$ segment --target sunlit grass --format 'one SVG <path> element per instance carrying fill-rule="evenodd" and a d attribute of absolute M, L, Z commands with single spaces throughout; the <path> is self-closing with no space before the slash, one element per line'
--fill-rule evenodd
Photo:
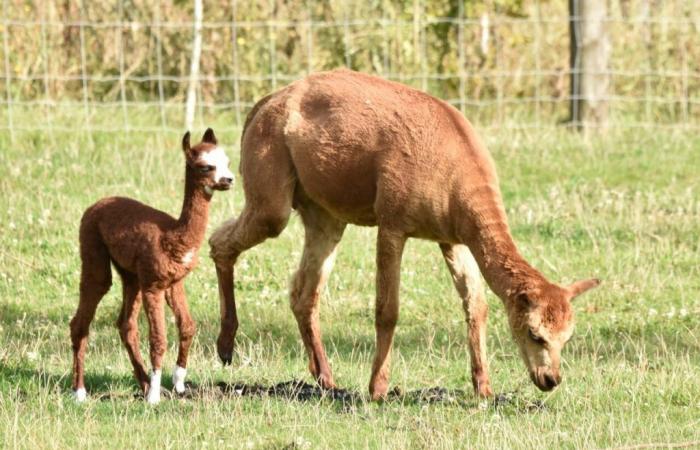
<path fill-rule="evenodd" d="M 374 228 L 348 228 L 321 306 L 324 338 L 338 385 L 360 393 L 364 400 L 349 408 L 327 399 L 304 402 L 271 398 L 222 396 L 216 382 L 273 384 L 298 378 L 311 382 L 295 322 L 288 305 L 287 284 L 301 255 L 302 226 L 295 216 L 282 236 L 246 253 L 239 265 L 236 284 L 241 325 L 233 367 L 220 367 L 213 343 L 218 329 L 218 301 L 214 270 L 202 247 L 200 267 L 187 280 L 187 293 L 198 330 L 191 356 L 189 378 L 201 388 L 193 400 L 165 400 L 155 409 L 138 400 L 129 362 L 114 325 L 121 299 L 118 280 L 97 311 L 86 361 L 89 402 L 76 406 L 70 399 L 70 350 L 67 325 L 76 305 L 79 273 L 77 230 L 82 211 L 99 197 L 116 194 L 131 196 L 176 215 L 180 207 L 184 169 L 178 134 L 128 133 L 42 133 L 17 131 L 12 142 L 6 131 L 0 137 L 0 447 L 262 447 L 595 448 L 638 443 L 700 440 L 700 198 L 700 139 L 688 134 L 639 130 L 586 139 L 559 129 L 484 136 L 496 161 L 513 232 L 523 254 L 554 281 L 568 282 L 591 275 L 602 278 L 604 285 L 576 301 L 577 332 L 564 351 L 564 384 L 552 393 L 542 394 L 531 385 L 508 333 L 501 304 L 490 292 L 489 356 L 494 390 L 512 394 L 513 401 L 497 408 L 468 396 L 467 405 L 396 400 L 380 405 L 365 401 L 373 348 Z M 408 392 L 435 386 L 470 390 L 464 317 L 436 243 L 409 241 L 402 270 L 401 313 L 394 349 L 392 384 Z M 239 185 L 234 191 L 216 195 L 209 229 L 241 210 L 243 196 Z M 224 130 L 219 135 L 236 160 L 238 135 L 225 123 L 213 122 Z M 175 358 L 175 328 L 170 322 L 166 368 L 169 373 Z M 526 405 L 540 401 L 545 407 L 533 410 Z"/>

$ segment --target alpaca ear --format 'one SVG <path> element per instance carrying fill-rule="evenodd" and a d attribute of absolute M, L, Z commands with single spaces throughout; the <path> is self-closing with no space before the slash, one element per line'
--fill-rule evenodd
<path fill-rule="evenodd" d="M 202 140 L 202 142 L 209 143 L 216 145 L 217 144 L 217 140 L 215 135 L 213 129 L 209 128 L 208 127 L 204 134 Z"/>
<path fill-rule="evenodd" d="M 184 152 L 188 153 L 191 149 L 190 144 L 190 133 L 188 130 L 183 137 L 182 142 L 182 148 Z"/>
<path fill-rule="evenodd" d="M 592 278 L 594 279 L 589 279 L 577 281 L 570 285 L 567 289 L 570 292 L 572 301 L 576 297 L 580 295 L 593 288 L 597 287 L 600 283 L 600 279 Z"/>

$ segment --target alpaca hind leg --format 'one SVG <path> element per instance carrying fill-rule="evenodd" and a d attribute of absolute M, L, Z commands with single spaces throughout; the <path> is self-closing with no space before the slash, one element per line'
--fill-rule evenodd
<path fill-rule="evenodd" d="M 156 290 L 142 289 L 144 308 L 148 319 L 149 329 L 150 360 L 153 369 L 149 383 L 149 387 L 146 398 L 149 404 L 155 404 L 159 402 L 160 398 L 161 377 L 162 371 L 162 361 L 167 345 L 167 341 L 164 312 L 164 292 L 161 290 Z"/>
<path fill-rule="evenodd" d="M 131 275 L 122 275 L 123 289 L 123 301 L 122 308 L 117 323 L 121 339 L 127 351 L 134 370 L 134 375 L 138 382 L 141 388 L 145 392 L 148 390 L 149 378 L 141 356 L 139 345 L 138 317 L 142 304 L 142 297 L 139 285 L 137 279 Z"/>
<path fill-rule="evenodd" d="M 215 231 L 210 239 L 212 258 L 215 260 L 220 300 L 221 327 L 217 342 L 217 350 L 221 361 L 225 364 L 231 364 L 235 335 L 238 328 L 238 322 L 234 291 L 234 265 L 241 253 L 261 243 L 269 237 L 277 236 L 286 225 L 291 209 L 291 203 L 282 210 L 277 212 L 274 228 L 269 217 L 251 207 L 246 206 L 238 219 L 225 222 Z"/>
<path fill-rule="evenodd" d="M 184 393 L 185 389 L 184 381 L 186 376 L 188 355 L 189 351 L 196 329 L 195 324 L 191 317 L 188 307 L 184 286 L 184 282 L 180 281 L 171 287 L 166 293 L 166 300 L 173 312 L 178 330 L 179 342 L 179 346 L 176 366 L 173 373 L 172 379 L 175 391 L 178 393 Z"/>
<path fill-rule="evenodd" d="M 70 330 L 73 354 L 73 379 L 72 386 L 76 400 L 82 401 L 87 397 L 84 383 L 84 360 L 87 344 L 90 324 L 94 317 L 99 302 L 108 291 L 111 286 L 112 280 L 109 255 L 105 246 L 96 236 L 85 236 L 81 235 L 81 261 L 82 261 L 79 302 L 76 313 L 70 323 Z"/>
<path fill-rule="evenodd" d="M 331 388 L 335 386 L 321 338 L 318 303 L 321 292 L 332 269 L 335 257 L 335 249 L 342 236 L 346 224 L 333 218 L 316 206 L 304 206 L 299 209 L 305 228 L 305 244 L 303 254 L 299 268 L 292 282 L 291 295 L 291 306 L 297 321 L 301 336 L 308 354 L 310 371 L 319 384 L 324 388 Z"/>
<path fill-rule="evenodd" d="M 267 145 L 261 145 L 269 151 L 247 158 L 245 163 L 240 163 L 246 197 L 246 203 L 239 217 L 225 222 L 214 231 L 209 241 L 211 250 L 210 254 L 215 263 L 219 289 L 221 321 L 221 329 L 217 341 L 217 350 L 220 358 L 225 365 L 231 363 L 235 336 L 238 327 L 238 323 L 234 292 L 234 265 L 241 253 L 263 242 L 268 238 L 278 236 L 286 226 L 291 212 L 296 181 L 286 148 Z"/>
<path fill-rule="evenodd" d="M 485 297 L 484 287 L 480 275 L 479 268 L 468 247 L 461 245 L 440 244 L 443 256 L 450 272 L 456 289 L 461 299 L 466 316 L 473 388 L 477 395 L 485 398 L 493 395 L 488 373 L 486 349 L 486 327 L 488 308 Z"/>
<path fill-rule="evenodd" d="M 388 389 L 390 355 L 395 327 L 398 320 L 400 271 L 401 259 L 406 239 L 403 234 L 390 232 L 380 226 L 378 233 L 377 250 L 377 265 L 375 317 L 376 341 L 376 351 L 373 363 L 369 389 L 372 400 L 379 400 L 385 397 Z"/>

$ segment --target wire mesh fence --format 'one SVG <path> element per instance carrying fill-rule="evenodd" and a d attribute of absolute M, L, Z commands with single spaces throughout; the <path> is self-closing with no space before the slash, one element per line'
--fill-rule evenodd
<path fill-rule="evenodd" d="M 260 3 L 236 0 L 205 2 L 201 27 L 201 52 L 196 75 L 192 69 L 193 44 L 198 33 L 192 1 L 103 0 L 84 1 L 58 0 L 3 0 L 1 29 L 0 128 L 13 133 L 24 130 L 62 132 L 183 130 L 188 85 L 192 84 L 196 93 L 195 123 L 201 125 L 213 120 L 233 128 L 240 126 L 249 108 L 263 95 L 309 73 L 344 66 L 402 82 L 430 92 L 462 110 L 479 128 L 536 128 L 557 126 L 568 117 L 570 93 L 569 38 L 570 17 L 566 2 L 550 0 L 500 0 L 435 2 L 428 0 L 264 0 Z M 612 127 L 664 127 L 700 129 L 700 1 L 610 0 L 603 24 L 611 44 L 607 101 Z"/>

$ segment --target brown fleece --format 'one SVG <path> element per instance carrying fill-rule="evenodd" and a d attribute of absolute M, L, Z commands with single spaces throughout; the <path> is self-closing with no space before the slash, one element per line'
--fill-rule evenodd
<path fill-rule="evenodd" d="M 233 266 L 240 253 L 281 232 L 293 207 L 301 212 L 307 235 L 302 263 L 292 288 L 292 306 L 310 358 L 311 371 L 325 387 L 334 385 L 320 339 L 317 304 L 318 293 L 330 268 L 324 261 L 329 259 L 346 223 L 378 227 L 376 323 L 377 349 L 369 388 L 373 398 L 381 398 L 387 391 L 389 354 L 398 312 L 398 291 L 401 257 L 405 240 L 411 236 L 439 242 L 467 312 L 474 385 L 481 395 L 491 395 L 486 369 L 485 340 L 486 307 L 478 276 L 480 270 L 492 290 L 504 301 L 514 337 L 526 357 L 533 350 L 525 344 L 529 326 L 536 324 L 548 332 L 549 348 L 561 348 L 572 328 L 571 291 L 553 284 L 523 259 L 511 238 L 493 161 L 471 125 L 457 110 L 442 100 L 398 83 L 344 69 L 311 75 L 262 99 L 248 116 L 242 139 L 240 170 L 247 202 L 239 218 L 225 222 L 211 237 L 211 254 L 216 263 L 221 295 L 222 327 L 218 342 L 219 355 L 229 361 L 237 324 L 233 288 Z M 515 302 L 521 293 L 527 301 Z M 313 214 L 313 225 L 305 218 Z"/>
<path fill-rule="evenodd" d="M 117 325 L 133 366 L 135 375 L 145 392 L 148 388 L 149 379 L 140 354 L 137 318 L 142 305 L 148 317 L 150 336 L 150 359 L 154 370 L 160 369 L 163 355 L 166 349 L 166 338 L 164 312 L 164 300 L 172 307 L 179 333 L 180 347 L 177 361 L 179 366 L 186 367 L 188 351 L 195 331 L 195 326 L 187 307 L 183 279 L 197 264 L 197 252 L 204 238 L 208 219 L 209 204 L 214 190 L 228 189 L 231 180 L 221 182 L 213 179 L 213 171 L 205 171 L 199 155 L 216 147 L 216 138 L 212 130 L 208 129 L 200 144 L 190 148 L 188 132 L 182 140 L 186 160 L 185 193 L 182 210 L 178 219 L 129 198 L 113 197 L 101 199 L 85 211 L 80 224 L 80 253 L 82 265 L 80 287 L 80 298 L 76 314 L 70 324 L 73 353 L 73 389 L 84 388 L 84 358 L 89 328 L 99 302 L 111 286 L 111 263 L 122 279 L 123 291 L 123 302 Z"/>

